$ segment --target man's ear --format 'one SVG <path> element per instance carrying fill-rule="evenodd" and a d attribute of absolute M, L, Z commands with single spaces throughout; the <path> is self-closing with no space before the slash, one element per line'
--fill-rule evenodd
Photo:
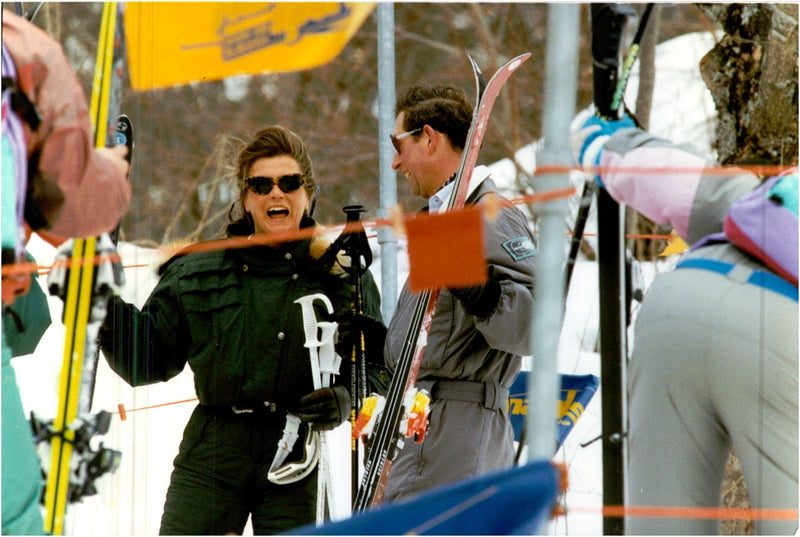
<path fill-rule="evenodd" d="M 427 136 L 427 140 L 426 149 L 429 154 L 433 154 L 440 148 L 441 144 L 446 141 L 443 138 L 443 134 L 437 131 L 430 126 L 426 124 L 423 128 L 422 134 L 424 134 Z"/>

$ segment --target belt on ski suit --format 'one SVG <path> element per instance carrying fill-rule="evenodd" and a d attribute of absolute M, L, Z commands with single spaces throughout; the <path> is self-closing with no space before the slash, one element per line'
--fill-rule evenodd
<path fill-rule="evenodd" d="M 417 387 L 428 390 L 433 400 L 453 400 L 480 403 L 487 409 L 496 410 L 507 408 L 509 393 L 509 389 L 504 388 L 493 382 L 481 382 L 446 380 L 425 379 L 417 382 Z"/>
<path fill-rule="evenodd" d="M 796 302 L 798 301 L 798 288 L 782 278 L 770 272 L 759 270 L 754 270 L 727 262 L 703 258 L 691 258 L 680 262 L 676 265 L 676 269 L 683 268 L 691 268 L 707 270 L 731 277 L 733 280 L 762 287 L 785 296 L 790 299 Z M 733 271 L 738 267 L 743 272 Z"/>
<path fill-rule="evenodd" d="M 247 414 L 273 414 L 278 413 L 279 409 L 276 403 L 265 401 L 260 404 L 233 405 L 229 406 L 221 405 L 202 405 L 207 411 L 220 414 L 234 414 L 238 415 Z"/>

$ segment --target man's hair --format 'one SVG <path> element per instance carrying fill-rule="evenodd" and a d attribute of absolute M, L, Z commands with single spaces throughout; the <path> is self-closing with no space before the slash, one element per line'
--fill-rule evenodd
<path fill-rule="evenodd" d="M 473 108 L 463 91 L 454 87 L 441 85 L 436 86 L 422 83 L 410 87 L 403 92 L 397 99 L 395 110 L 396 115 L 404 113 L 403 127 L 405 131 L 411 131 L 427 124 L 437 131 L 446 135 L 454 149 L 463 151 L 472 118 Z"/>

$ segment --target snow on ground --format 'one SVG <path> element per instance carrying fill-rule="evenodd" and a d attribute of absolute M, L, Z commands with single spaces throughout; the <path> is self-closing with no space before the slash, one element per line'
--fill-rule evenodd
<path fill-rule="evenodd" d="M 104 443 L 123 452 L 121 465 L 116 473 L 99 480 L 99 494 L 70 509 L 67 521 L 69 533 L 77 535 L 157 535 L 173 458 L 177 453 L 183 429 L 196 403 L 191 372 L 187 369 L 169 382 L 132 389 L 111 372 L 101 359 L 95 396 L 95 411 L 102 409 L 115 411 L 121 403 L 128 412 L 125 422 L 116 414 Z M 656 75 L 651 132 L 679 142 L 692 142 L 708 152 L 713 136 L 713 105 L 697 69 L 699 59 L 714 43 L 710 34 L 689 34 L 658 46 Z M 593 535 L 602 533 L 602 464 L 600 441 L 580 446 L 599 436 L 602 394 L 599 390 L 554 459 L 567 463 L 569 470 L 569 487 L 564 501 L 569 513 L 553 521 L 545 531 L 551 535 Z M 598 318 L 596 263 L 579 261 L 575 267 L 558 357 L 558 372 L 574 374 L 600 374 L 600 360 L 596 351 Z M 53 418 L 57 407 L 57 387 L 65 329 L 60 322 L 62 306 L 60 299 L 50 298 L 53 323 L 44 336 L 34 355 L 13 359 L 26 411 L 34 410 L 43 417 Z M 141 306 L 156 282 L 154 267 L 157 261 L 155 252 L 123 243 L 120 247 L 127 281 L 122 297 Z M 349 499 L 349 425 L 345 424 L 335 431 L 330 443 L 338 447 L 333 468 L 337 497 Z M 34 236 L 29 249 L 41 265 L 48 266 L 54 254 L 53 248 Z M 513 189 L 513 168 L 501 161 L 494 169 L 495 176 L 507 176 L 505 186 Z M 407 259 L 401 252 L 398 256 L 398 290 L 407 274 Z M 633 104 L 637 78 L 635 67 L 625 99 Z M 646 283 L 667 266 L 644 266 Z M 532 166 L 535 156 L 531 148 L 522 149 L 519 158 Z M 376 251 L 373 272 L 380 286 L 380 254 Z M 591 217 L 585 231 L 591 244 L 596 228 Z"/>

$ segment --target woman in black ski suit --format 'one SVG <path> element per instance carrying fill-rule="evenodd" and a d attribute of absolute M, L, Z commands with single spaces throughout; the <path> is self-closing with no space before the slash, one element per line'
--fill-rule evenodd
<path fill-rule="evenodd" d="M 160 281 L 141 310 L 114 297 L 101 336 L 101 345 L 111 367 L 133 387 L 171 379 L 188 363 L 193 371 L 199 403 L 188 422 L 174 465 L 160 528 L 160 534 L 241 534 L 251 514 L 255 534 L 275 533 L 315 521 L 317 471 L 289 485 L 271 482 L 267 475 L 290 411 L 302 419 L 298 440 L 286 462 L 303 460 L 307 422 L 315 429 L 330 429 L 343 422 L 350 412 L 348 359 L 343 360 L 341 373 L 331 388 L 313 389 L 310 362 L 299 298 L 321 292 L 329 298 L 336 314 L 350 308 L 349 280 L 334 274 L 338 265 L 324 262 L 327 245 L 318 232 L 312 237 L 246 247 L 201 249 L 194 247 L 175 256 L 160 268 Z M 296 134 L 278 125 L 260 130 L 238 156 L 237 175 L 242 217 L 228 224 L 227 235 L 256 243 L 268 236 L 317 227 L 310 215 L 317 189 L 307 148 Z M 362 278 L 365 313 L 379 317 L 379 295 L 369 272 Z M 315 302 L 316 318 L 322 322 L 326 315 L 319 300 Z"/>

